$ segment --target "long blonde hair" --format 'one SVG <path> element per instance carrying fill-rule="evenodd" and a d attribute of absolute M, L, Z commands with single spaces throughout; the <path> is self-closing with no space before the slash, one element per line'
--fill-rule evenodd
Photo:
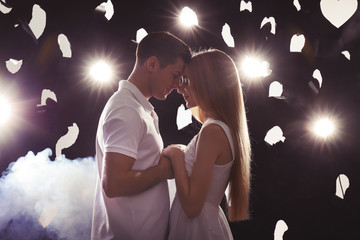
<path fill-rule="evenodd" d="M 201 122 L 205 120 L 204 111 L 209 117 L 223 121 L 230 129 L 233 139 L 235 156 L 229 181 L 230 192 L 229 193 L 228 205 L 229 221 L 244 220 L 249 218 L 250 169 L 251 151 L 245 108 L 240 80 L 237 68 L 232 59 L 225 53 L 219 50 L 213 49 L 203 51 L 194 55 L 187 67 L 187 76 L 190 80 L 190 87 L 194 98 L 199 106 L 192 108 L 193 115 Z"/>

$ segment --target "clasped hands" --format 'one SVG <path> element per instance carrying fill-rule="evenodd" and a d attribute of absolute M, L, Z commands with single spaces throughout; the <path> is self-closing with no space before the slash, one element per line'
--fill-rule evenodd
<path fill-rule="evenodd" d="M 174 145 L 170 145 L 164 149 L 163 150 L 161 154 L 158 166 L 161 170 L 165 179 L 173 179 L 174 177 L 173 165 L 174 161 L 184 161 L 184 153 L 185 145 L 177 144 L 172 144 Z"/>

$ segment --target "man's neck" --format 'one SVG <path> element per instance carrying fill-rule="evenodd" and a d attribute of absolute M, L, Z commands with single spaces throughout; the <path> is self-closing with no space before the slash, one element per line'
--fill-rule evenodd
<path fill-rule="evenodd" d="M 148 89 L 148 81 L 145 75 L 140 72 L 137 72 L 135 69 L 130 75 L 128 79 L 128 81 L 135 85 L 144 96 L 149 100 L 149 99 L 151 96 L 151 95 Z"/>

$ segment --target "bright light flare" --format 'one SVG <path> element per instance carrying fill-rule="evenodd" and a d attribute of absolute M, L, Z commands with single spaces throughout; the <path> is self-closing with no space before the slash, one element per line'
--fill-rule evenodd
<path fill-rule="evenodd" d="M 102 60 L 101 60 L 94 64 L 90 71 L 90 75 L 91 75 L 93 79 L 99 82 L 106 83 L 104 82 L 109 82 L 112 77 L 112 70 L 109 64 Z"/>
<path fill-rule="evenodd" d="M 242 70 L 245 74 L 246 75 L 251 78 L 264 77 L 265 77 L 271 74 L 271 70 L 269 68 L 269 63 L 265 61 L 260 60 L 255 58 L 246 56 L 244 61 L 242 63 L 241 68 Z"/>
<path fill-rule="evenodd" d="M 328 137 L 332 135 L 335 131 L 335 126 L 333 122 L 333 121 L 326 117 L 327 118 L 322 118 L 316 121 L 313 126 L 313 132 L 318 136 L 326 139 Z"/>
<path fill-rule="evenodd" d="M 0 126 L 3 125 L 9 121 L 11 114 L 12 110 L 11 109 L 11 105 L 9 101 L 4 97 L 0 96 Z"/>
<path fill-rule="evenodd" d="M 180 22 L 187 27 L 190 27 L 194 25 L 198 25 L 198 19 L 196 14 L 192 9 L 188 7 L 184 7 L 181 12 L 180 15 Z"/>

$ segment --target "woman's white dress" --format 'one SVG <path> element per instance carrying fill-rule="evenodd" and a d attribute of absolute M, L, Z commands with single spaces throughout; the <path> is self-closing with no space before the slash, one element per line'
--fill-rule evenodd
<path fill-rule="evenodd" d="M 233 239 L 230 228 L 224 213 L 219 205 L 221 201 L 228 184 L 231 168 L 234 161 L 232 161 L 224 165 L 214 165 L 209 191 L 200 215 L 195 218 L 191 219 L 187 217 L 176 194 L 170 211 L 169 230 L 169 240 L 177 239 L 182 240 L 194 239 L 208 240 Z M 185 165 L 188 176 L 191 175 L 195 158 L 197 135 L 191 141 L 184 150 L 185 154 Z M 228 127 L 224 122 L 212 119 L 208 119 L 203 126 L 210 124 L 216 124 L 222 127 L 222 128 L 226 134 L 231 147 L 232 154 L 234 157 L 234 152 L 233 143 L 230 131 Z"/>

